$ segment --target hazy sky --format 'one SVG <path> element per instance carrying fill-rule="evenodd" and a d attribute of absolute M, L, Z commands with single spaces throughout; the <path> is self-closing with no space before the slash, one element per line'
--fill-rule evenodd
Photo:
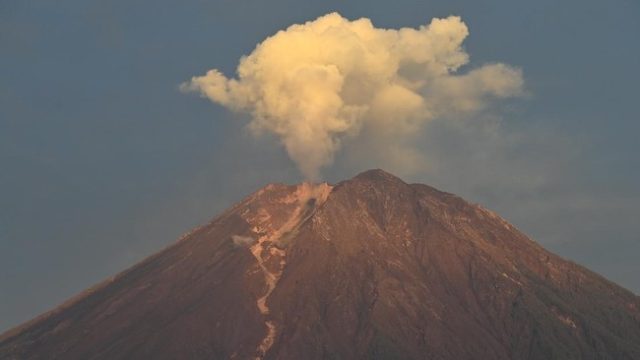
<path fill-rule="evenodd" d="M 522 69 L 526 95 L 499 104 L 473 118 L 432 122 L 410 142 L 425 166 L 408 170 L 381 149 L 371 157 L 366 138 L 344 144 L 333 165 L 322 170 L 323 179 L 339 181 L 367 168 L 382 167 L 410 181 L 427 183 L 493 209 L 552 251 L 584 265 L 639 294 L 640 290 L 640 202 L 639 117 L 640 3 L 634 0 L 530 1 L 335 1 L 313 2 L 268 0 L 176 1 L 22 1 L 0 0 L 0 332 L 39 314 L 81 290 L 121 270 L 172 242 L 179 236 L 268 182 L 299 182 L 303 177 L 273 136 L 254 137 L 244 128 L 249 119 L 197 96 L 180 92 L 178 85 L 215 67 L 231 78 L 241 56 L 250 54 L 257 44 L 280 29 L 336 11 L 349 19 L 369 17 L 377 28 L 415 27 L 429 23 L 433 17 L 461 16 L 471 32 L 463 45 L 471 60 L 461 72 L 500 62 Z"/>

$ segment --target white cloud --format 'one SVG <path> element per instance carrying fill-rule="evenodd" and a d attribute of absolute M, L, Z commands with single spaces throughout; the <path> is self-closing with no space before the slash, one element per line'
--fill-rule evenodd
<path fill-rule="evenodd" d="M 459 74 L 458 69 L 469 62 L 469 56 L 461 46 L 469 31 L 459 17 L 452 16 L 444 19 L 433 19 L 430 24 L 417 28 L 385 29 L 377 28 L 366 18 L 351 21 L 334 12 L 307 23 L 293 25 L 264 40 L 248 56 L 241 58 L 237 71 L 237 78 L 228 78 L 215 68 L 181 85 L 183 91 L 197 91 L 212 101 L 235 111 L 252 114 L 249 127 L 255 135 L 267 132 L 277 136 L 291 158 L 308 179 L 318 179 L 321 168 L 332 163 L 343 142 L 370 133 L 375 133 L 387 143 L 403 142 L 403 137 L 410 137 L 423 129 L 425 123 L 436 118 L 467 115 L 483 110 L 495 99 L 517 96 L 522 93 L 523 79 L 519 70 L 504 64 L 490 64 Z M 410 149 L 395 149 L 396 153 L 415 153 Z"/>

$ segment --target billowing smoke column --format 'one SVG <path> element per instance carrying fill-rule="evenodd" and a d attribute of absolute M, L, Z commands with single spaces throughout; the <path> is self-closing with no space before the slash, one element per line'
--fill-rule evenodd
<path fill-rule="evenodd" d="M 522 92 L 523 79 L 519 70 L 503 64 L 486 65 L 461 74 L 456 74 L 457 69 L 468 63 L 468 55 L 461 46 L 469 31 L 459 17 L 452 16 L 444 19 L 433 19 L 430 24 L 417 28 L 385 29 L 377 28 L 366 18 L 350 21 L 335 12 L 303 24 L 293 25 L 264 40 L 251 54 L 241 59 L 237 69 L 237 78 L 228 78 L 215 68 L 181 85 L 182 91 L 197 91 L 212 101 L 235 111 L 251 114 L 250 130 L 255 134 L 270 132 L 279 138 L 291 158 L 307 178 L 316 180 L 322 167 L 330 164 L 343 141 L 359 135 L 364 127 L 388 128 L 395 137 L 415 133 L 429 120 L 451 113 L 472 113 L 483 109 L 494 99 L 516 96 Z"/>

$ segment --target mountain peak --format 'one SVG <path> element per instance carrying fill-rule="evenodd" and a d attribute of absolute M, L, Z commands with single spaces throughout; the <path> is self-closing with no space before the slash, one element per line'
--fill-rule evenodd
<path fill-rule="evenodd" d="M 360 173 L 351 179 L 354 180 L 374 181 L 397 182 L 404 182 L 400 178 L 388 172 L 378 168 L 376 169 L 371 169 Z"/>
<path fill-rule="evenodd" d="M 337 185 L 304 183 L 297 185 L 272 184 L 260 189 L 210 222 L 184 236 L 181 240 L 46 315 L 0 336 L 0 359 L 70 358 L 121 359 L 129 358 L 304 359 L 340 358 L 409 359 L 437 358 L 444 359 L 640 359 L 640 298 L 579 266 L 548 252 L 494 213 L 422 184 L 409 184 L 381 169 L 367 171 Z"/>

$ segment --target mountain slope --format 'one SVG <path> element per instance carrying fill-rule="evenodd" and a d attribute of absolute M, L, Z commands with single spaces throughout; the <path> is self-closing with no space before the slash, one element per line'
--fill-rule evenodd
<path fill-rule="evenodd" d="M 640 359 L 640 302 L 634 294 L 573 263 L 549 253 L 492 212 L 425 185 L 407 184 L 382 170 L 372 170 L 335 185 L 269 185 L 164 250 L 33 321 L 0 336 L 0 359 L 62 358 L 67 359 L 195 358 L 336 359 Z"/>

